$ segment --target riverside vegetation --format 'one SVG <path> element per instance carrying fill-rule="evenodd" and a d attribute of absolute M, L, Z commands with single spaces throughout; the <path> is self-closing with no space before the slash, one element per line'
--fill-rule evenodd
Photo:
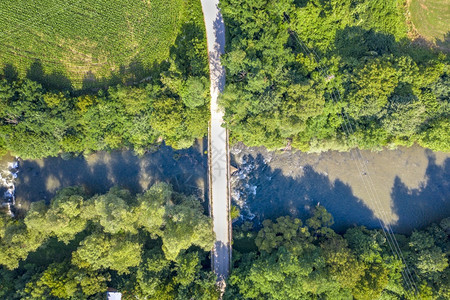
<path fill-rule="evenodd" d="M 410 236 L 395 235 L 409 271 L 414 279 L 414 284 L 417 294 L 411 290 L 409 282 L 405 282 L 402 275 L 406 267 L 404 263 L 394 256 L 387 239 L 381 230 L 369 230 L 363 227 L 351 227 L 342 235 L 335 233 L 330 227 L 333 223 L 333 217 L 321 206 L 315 208 L 312 216 L 303 223 L 300 219 L 281 217 L 275 221 L 264 220 L 259 231 L 251 230 L 251 222 L 234 229 L 234 240 L 233 267 L 224 299 L 362 299 L 366 300 L 379 299 L 449 299 L 450 295 L 449 267 L 450 235 L 450 218 L 445 219 L 422 230 L 413 232 Z"/>
<path fill-rule="evenodd" d="M 178 36 L 166 62 L 152 70 L 154 74 L 144 82 L 137 84 L 123 84 L 108 86 L 102 89 L 74 90 L 57 88 L 45 78 L 46 74 L 42 73 L 37 78 L 32 76 L 24 78 L 13 72 L 5 72 L 0 80 L 0 156 L 8 151 L 25 159 L 55 156 L 63 152 L 88 153 L 92 151 L 107 150 L 122 148 L 133 148 L 137 154 L 141 154 L 162 140 L 175 148 L 189 148 L 196 138 L 206 136 L 209 116 L 208 103 L 208 69 L 205 33 L 199 1 L 191 1 L 188 7 L 188 19 L 183 23 Z"/>
<path fill-rule="evenodd" d="M 175 193 L 168 184 L 158 183 L 142 194 L 133 197 L 127 190 L 112 188 L 107 194 L 88 197 L 81 188 L 71 187 L 60 190 L 47 206 L 43 201 L 32 203 L 30 210 L 22 217 L 15 220 L 5 216 L 0 217 L 0 298 L 5 299 L 97 299 L 103 296 L 108 286 L 119 289 L 124 295 L 124 299 L 218 299 L 214 274 L 202 265 L 209 265 L 208 254 L 213 245 L 214 237 L 210 218 L 204 214 L 203 206 L 196 198 Z"/>
<path fill-rule="evenodd" d="M 407 36 L 404 1 L 372 0 L 346 1 L 292 0 L 222 0 L 221 5 L 227 29 L 227 50 L 223 60 L 227 73 L 227 84 L 221 100 L 226 112 L 225 119 L 234 141 L 244 141 L 249 146 L 265 146 L 272 149 L 284 147 L 288 139 L 292 146 L 303 151 L 347 150 L 351 148 L 374 149 L 417 143 L 421 146 L 440 151 L 450 151 L 449 121 L 450 93 L 449 60 L 443 53 L 413 46 Z"/>
<path fill-rule="evenodd" d="M 156 184 L 144 193 L 133 197 L 127 191 L 114 188 L 106 194 L 87 197 L 80 188 L 65 188 L 47 205 L 42 202 L 35 202 L 23 218 L 16 220 L 1 218 L 0 245 L 0 294 L 3 299 L 48 299 L 49 294 L 53 299 L 91 299 L 102 296 L 107 286 L 120 289 L 126 299 L 217 299 L 218 294 L 206 251 L 210 251 L 214 240 L 210 219 L 203 214 L 203 209 L 197 199 L 174 193 L 167 184 Z M 224 299 L 383 299 L 448 299 L 450 295 L 448 254 L 450 250 L 450 218 L 445 219 L 422 230 L 413 232 L 410 236 L 395 235 L 418 292 L 416 297 L 401 276 L 406 265 L 392 254 L 388 241 L 380 230 L 369 230 L 363 227 L 351 227 L 341 236 L 330 228 L 334 218 L 322 207 L 316 207 L 306 222 L 289 217 L 280 217 L 275 221 L 265 220 L 258 232 L 253 229 L 249 222 L 234 228 L 234 242 L 233 267 Z"/>

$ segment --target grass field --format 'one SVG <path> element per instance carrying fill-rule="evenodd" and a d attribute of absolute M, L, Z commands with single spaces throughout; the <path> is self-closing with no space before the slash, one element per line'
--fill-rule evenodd
<path fill-rule="evenodd" d="M 410 0 L 409 8 L 412 21 L 419 34 L 430 41 L 437 42 L 437 44 L 447 49 L 450 49 L 450 0 Z"/>
<path fill-rule="evenodd" d="M 72 85 L 76 89 L 98 80 L 104 82 L 112 78 L 119 79 L 128 76 L 133 68 L 144 75 L 154 64 L 164 61 L 168 57 L 170 48 L 174 43 L 187 11 L 185 0 L 35 0 L 0 0 L 0 64 L 5 72 L 13 73 L 17 71 L 20 76 L 43 77 L 57 85 Z"/>

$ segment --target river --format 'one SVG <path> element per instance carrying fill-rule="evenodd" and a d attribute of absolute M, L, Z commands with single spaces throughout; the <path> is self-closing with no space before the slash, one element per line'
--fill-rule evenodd
<path fill-rule="evenodd" d="M 262 147 L 246 147 L 240 143 L 233 147 L 232 163 L 239 169 L 232 178 L 234 204 L 242 208 L 241 220 L 252 220 L 258 224 L 265 218 L 275 219 L 279 216 L 289 215 L 303 219 L 307 218 L 311 209 L 317 205 L 322 205 L 333 215 L 335 223 L 334 229 L 340 232 L 353 225 L 364 225 L 370 228 L 380 227 L 381 218 L 397 233 L 409 233 L 415 228 L 421 228 L 432 222 L 436 222 L 450 215 L 450 153 L 435 152 L 416 146 L 407 148 L 401 147 L 395 150 L 384 150 L 379 152 L 361 151 L 362 159 L 368 170 L 358 169 L 355 161 L 361 164 L 361 158 L 356 160 L 355 153 L 331 151 L 318 154 L 310 154 L 299 152 L 271 152 Z M 371 183 L 371 189 L 367 182 Z"/>
<path fill-rule="evenodd" d="M 359 172 L 350 153 L 332 151 L 319 154 L 310 154 L 299 152 L 271 152 L 262 147 L 247 147 L 239 143 L 231 148 L 231 161 L 238 169 L 232 177 L 233 202 L 242 208 L 242 220 L 252 220 L 257 223 L 266 218 L 274 219 L 279 216 L 288 215 L 305 219 L 313 206 L 320 204 L 333 214 L 335 222 L 334 228 L 339 232 L 352 225 L 364 225 L 370 228 L 380 227 L 379 218 L 384 216 L 395 232 L 408 233 L 415 228 L 420 228 L 450 215 L 450 154 L 431 151 L 417 146 L 377 152 L 361 151 L 369 170 L 365 175 Z M 66 160 L 59 158 L 49 158 L 38 160 L 26 160 L 21 163 L 16 184 L 16 206 L 26 210 L 31 201 L 42 200 L 49 201 L 58 189 L 66 186 L 83 185 L 90 194 L 106 192 L 111 186 L 118 185 L 138 194 L 157 181 L 170 182 L 177 191 L 195 194 L 202 200 L 207 199 L 205 186 L 207 167 L 206 142 L 199 142 L 191 149 L 177 151 L 163 145 L 157 151 L 137 158 L 131 151 L 102 152 Z M 370 178 L 375 188 L 377 203 L 373 199 L 364 186 L 362 178 Z"/>
<path fill-rule="evenodd" d="M 16 183 L 16 208 L 26 210 L 32 201 L 43 200 L 50 201 L 58 189 L 69 186 L 80 185 L 84 187 L 88 194 L 104 193 L 114 186 L 118 186 L 128 189 L 133 193 L 141 193 L 156 182 L 161 181 L 171 183 L 175 191 L 196 195 L 200 199 L 205 200 L 205 188 L 207 164 L 206 145 L 203 141 L 199 141 L 191 148 L 184 150 L 175 150 L 167 146 L 161 146 L 154 152 L 146 154 L 141 157 L 135 156 L 132 151 L 97 152 L 93 154 L 67 159 L 56 157 L 34 160 L 25 160 L 20 162 L 20 169 Z M 207 208 L 207 200 L 204 207 Z"/>

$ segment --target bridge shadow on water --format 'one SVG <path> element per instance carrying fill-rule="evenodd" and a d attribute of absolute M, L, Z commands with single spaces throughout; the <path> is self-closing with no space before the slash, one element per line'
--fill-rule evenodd
<path fill-rule="evenodd" d="M 326 174 L 318 173 L 309 165 L 303 166 L 303 175 L 298 177 L 285 176 L 280 169 L 273 169 L 265 163 L 262 154 L 245 156 L 236 177 L 241 176 L 234 185 L 235 190 L 246 203 L 248 211 L 244 208 L 242 211 L 243 215 L 255 214 L 254 222 L 258 224 L 265 219 L 274 219 L 278 217 L 287 215 L 305 220 L 309 215 L 311 208 L 319 204 L 324 207 L 333 215 L 335 223 L 332 227 L 339 232 L 344 232 L 347 228 L 357 225 L 363 225 L 369 228 L 380 228 L 380 222 L 374 215 L 373 211 L 365 205 L 363 201 L 354 195 L 350 186 L 339 180 L 330 180 Z M 436 164 L 432 154 L 430 154 L 426 175 L 427 182 L 420 189 L 410 189 L 397 177 L 392 188 L 392 210 L 398 217 L 397 224 L 391 224 L 394 231 L 400 233 L 409 233 L 415 228 L 420 228 L 437 221 L 450 215 L 450 186 L 448 181 L 450 177 L 450 159 L 446 159 L 442 166 Z M 242 177 L 244 169 L 250 170 Z"/>
<path fill-rule="evenodd" d="M 195 195 L 204 200 L 207 163 L 207 157 L 202 153 L 201 149 L 206 146 L 200 141 L 196 146 L 183 150 L 175 150 L 167 146 L 160 146 L 156 152 L 146 154 L 142 157 L 135 156 L 132 151 L 99 152 L 85 157 L 81 156 L 65 160 L 60 157 L 46 158 L 42 160 L 26 160 L 21 163 L 19 175 L 16 186 L 16 195 L 18 203 L 22 203 L 25 209 L 30 202 L 41 200 L 50 201 L 58 189 L 69 186 L 80 185 L 91 195 L 98 193 L 104 193 L 114 186 L 118 186 L 128 189 L 133 193 L 138 193 L 142 192 L 156 182 L 161 181 L 171 183 L 176 191 Z"/>

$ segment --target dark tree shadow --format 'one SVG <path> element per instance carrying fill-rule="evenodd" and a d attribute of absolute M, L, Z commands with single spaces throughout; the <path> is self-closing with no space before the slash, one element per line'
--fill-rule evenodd
<path fill-rule="evenodd" d="M 135 156 L 131 151 L 114 151 L 110 153 L 100 152 L 96 154 L 97 160 L 92 157 L 88 160 L 81 156 L 68 159 L 58 157 L 44 158 L 41 164 L 37 161 L 29 160 L 22 161 L 16 185 L 16 201 L 25 203 L 42 200 L 50 201 L 58 189 L 76 185 L 83 186 L 88 195 L 92 195 L 107 192 L 112 186 L 118 186 L 130 190 L 133 194 L 140 193 L 157 182 L 166 182 L 172 184 L 175 191 L 194 195 L 203 200 L 205 196 L 205 186 L 198 183 L 206 181 L 207 157 L 199 148 L 192 147 L 184 150 L 174 150 L 170 147 L 163 145 L 156 152 L 147 154 L 142 157 Z"/>
<path fill-rule="evenodd" d="M 49 74 L 44 72 L 42 64 L 40 60 L 35 60 L 31 65 L 28 71 L 27 70 L 26 78 L 39 83 L 47 90 L 62 91 L 72 91 L 73 89 L 72 82 L 64 75 L 60 72 L 53 72 Z"/>
<path fill-rule="evenodd" d="M 97 78 L 90 70 L 84 77 L 82 81 L 82 90 L 85 91 L 91 90 L 92 91 L 97 91 L 98 89 L 99 83 Z"/>
<path fill-rule="evenodd" d="M 309 1 L 310 0 L 294 0 L 294 5 L 299 8 L 306 7 Z"/>
<path fill-rule="evenodd" d="M 435 44 L 422 38 L 411 40 L 407 38 L 403 38 L 400 40 L 396 40 L 394 35 L 375 31 L 372 29 L 366 29 L 359 26 L 348 26 L 343 29 L 337 31 L 334 43 L 335 47 L 330 54 L 337 54 L 341 56 L 346 63 L 350 64 L 365 63 L 360 60 L 366 57 L 375 57 L 390 54 L 394 56 L 400 56 L 409 55 L 416 61 L 426 61 L 437 58 L 439 52 L 444 50 L 445 48 Z"/>
<path fill-rule="evenodd" d="M 450 32 L 448 32 L 444 35 L 443 39 L 437 39 L 436 42 L 437 46 L 443 51 L 449 53 L 450 51 Z"/>
<path fill-rule="evenodd" d="M 250 213 L 255 215 L 254 222 L 258 224 L 265 219 L 274 219 L 278 217 L 288 215 L 305 220 L 309 216 L 311 208 L 317 205 L 323 206 L 333 215 L 335 222 L 333 228 L 339 232 L 344 232 L 346 228 L 356 225 L 364 225 L 370 228 L 375 228 L 380 226 L 379 220 L 374 217 L 373 213 L 361 200 L 354 196 L 350 187 L 339 180 L 331 182 L 327 176 L 316 172 L 309 166 L 305 166 L 303 170 L 303 176 L 296 178 L 283 175 L 281 169 L 273 169 L 266 164 L 261 154 L 257 154 L 256 159 L 252 156 L 245 156 L 239 171 L 234 176 L 241 177 L 236 188 L 240 193 L 241 198 L 245 198 L 249 211 L 243 210 L 244 216 L 249 217 Z M 244 172 L 248 176 L 243 177 Z"/>
<path fill-rule="evenodd" d="M 19 76 L 18 73 L 17 69 L 11 64 L 6 64 L 3 68 L 3 74 L 6 80 L 10 81 L 14 81 L 18 79 Z"/>
<path fill-rule="evenodd" d="M 448 157 L 441 166 L 437 165 L 435 157 L 432 153 L 428 153 L 428 166 L 426 172 L 427 181 L 423 186 L 417 189 L 410 189 L 401 181 L 399 177 L 396 178 L 394 184 L 391 194 L 393 201 L 393 211 L 398 215 L 399 219 L 397 223 L 392 229 L 397 232 L 408 234 L 414 229 L 421 229 L 434 222 L 438 222 L 442 219 L 450 216 L 450 160 Z"/>
<path fill-rule="evenodd" d="M 396 54 L 399 50 L 399 45 L 397 44 L 393 35 L 376 32 L 372 29 L 368 30 L 358 26 L 346 27 L 343 29 L 336 32 L 335 42 L 336 52 L 346 60 L 355 59 L 360 59 L 365 56 L 380 56 L 386 54 Z"/>
<path fill-rule="evenodd" d="M 97 77 L 93 72 L 88 72 L 84 77 L 82 81 L 82 88 L 75 93 L 77 94 L 90 93 L 94 93 L 101 89 L 106 90 L 109 86 L 124 85 L 137 85 L 145 81 L 159 80 L 160 73 L 165 71 L 169 68 L 169 64 L 166 60 L 160 63 L 154 62 L 149 66 L 145 66 L 140 59 L 134 59 L 127 65 L 121 65 L 117 71 L 112 72 L 110 76 L 106 77 Z"/>

